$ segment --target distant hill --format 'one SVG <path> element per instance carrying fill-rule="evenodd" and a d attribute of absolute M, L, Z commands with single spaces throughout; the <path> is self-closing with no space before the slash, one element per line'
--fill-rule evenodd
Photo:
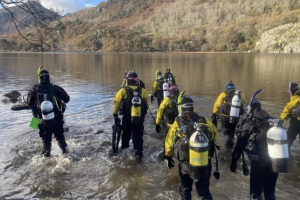
<path fill-rule="evenodd" d="M 11 34 L 17 33 L 17 31 L 14 24 L 13 23 L 11 17 L 11 13 L 2 8 L 1 10 L 0 8 L 0 25 L 1 23 L 0 30 L 0 35 Z M 20 21 L 34 22 L 33 21 L 33 16 L 29 14 L 20 8 L 18 7 L 11 7 L 10 9 L 13 13 L 16 19 L 17 19 Z M 41 4 L 37 4 L 37 9 L 43 11 L 47 12 L 52 13 L 52 11 L 43 7 Z M 17 23 L 18 26 L 21 31 L 24 27 L 19 23 Z"/>
<path fill-rule="evenodd" d="M 49 51 L 80 52 L 121 52 L 170 51 L 202 51 L 273 52 L 300 53 L 300 4 L 299 0 L 254 0 L 109 0 L 91 8 L 85 9 L 68 15 L 61 19 L 61 23 L 57 24 L 58 31 L 55 45 L 49 45 Z M 10 42 L 6 41 L 6 50 Z M 0 50 L 1 48 L 1 36 L 0 38 Z"/>

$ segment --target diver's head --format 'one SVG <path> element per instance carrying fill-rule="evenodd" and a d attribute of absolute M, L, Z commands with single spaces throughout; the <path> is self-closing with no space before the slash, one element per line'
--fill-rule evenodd
<path fill-rule="evenodd" d="M 288 90 L 291 95 L 294 95 L 296 91 L 300 90 L 299 89 L 298 84 L 296 83 L 291 83 L 289 89 Z"/>
<path fill-rule="evenodd" d="M 168 69 L 167 68 L 166 73 L 170 73 L 170 69 Z"/>
<path fill-rule="evenodd" d="M 128 85 L 136 85 L 138 80 L 138 77 L 136 72 L 134 72 L 130 73 L 127 77 L 128 81 Z"/>
<path fill-rule="evenodd" d="M 266 111 L 262 110 L 261 106 L 261 102 L 257 99 L 253 99 L 251 105 L 249 105 L 250 103 L 249 101 L 246 106 L 246 111 L 248 115 L 255 117 L 258 119 L 266 119 L 269 115 Z"/>
<path fill-rule="evenodd" d="M 47 70 L 44 70 L 40 71 L 40 72 L 38 76 L 40 77 L 40 81 L 41 83 L 46 82 L 50 82 L 50 75 L 48 71 Z"/>
<path fill-rule="evenodd" d="M 169 89 L 169 94 L 172 96 L 178 97 L 179 95 L 179 90 L 177 85 L 176 84 L 172 85 Z"/>
<path fill-rule="evenodd" d="M 227 91 L 227 92 L 231 90 L 235 90 L 235 85 L 231 82 L 233 81 L 229 81 L 226 85 L 225 87 L 225 91 Z"/>
<path fill-rule="evenodd" d="M 191 116 L 192 118 L 194 108 L 193 101 L 191 98 L 187 97 L 183 97 L 183 99 L 181 101 L 179 105 L 180 105 L 180 111 L 181 115 L 180 117 L 184 118 L 182 119 L 187 119 L 187 120 L 191 119 Z"/>
<path fill-rule="evenodd" d="M 159 80 L 163 78 L 163 76 L 161 72 L 159 72 L 161 71 L 157 72 L 157 80 Z"/>

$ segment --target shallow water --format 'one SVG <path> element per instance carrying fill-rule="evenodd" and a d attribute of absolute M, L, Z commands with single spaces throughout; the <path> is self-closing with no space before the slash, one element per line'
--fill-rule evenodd
<path fill-rule="evenodd" d="M 16 53 L 0 53 L 0 89 L 1 93 L 0 112 L 0 197 L 9 197 L 77 199 L 179 199 L 178 188 L 179 180 L 177 168 L 169 170 L 157 156 L 163 147 L 163 134 L 156 134 L 151 115 L 147 114 L 145 123 L 144 144 L 144 159 L 140 162 L 133 158 L 132 148 L 121 151 L 114 156 L 111 151 L 112 100 L 121 83 L 124 71 L 133 68 L 138 72 L 139 78 L 145 82 L 146 88 L 150 93 L 156 69 L 164 70 L 169 67 L 176 76 L 179 87 L 194 99 L 196 106 L 196 111 L 201 115 L 209 117 L 216 97 L 224 90 L 225 83 L 229 80 L 233 80 L 237 89 L 241 90 L 248 100 L 257 89 L 264 88 L 264 92 L 259 94 L 258 98 L 262 101 L 264 108 L 274 116 L 278 118 L 289 97 L 287 90 L 288 80 L 299 82 L 300 62 L 300 55 L 292 54 L 150 54 L 146 53 L 136 54 L 62 54 Z M 11 111 L 10 106 L 15 105 L 1 95 L 17 89 L 22 95 L 26 95 L 31 86 L 37 82 L 36 72 L 39 65 L 43 65 L 53 76 L 52 82 L 61 86 L 69 93 L 71 99 L 66 112 L 66 118 L 70 131 L 64 135 L 71 150 L 69 156 L 63 156 L 60 151 L 54 138 L 52 144 L 52 155 L 50 159 L 42 158 L 40 154 L 42 147 L 38 132 L 28 127 L 31 117 L 30 111 Z M 229 169 L 231 154 L 231 150 L 222 148 L 220 155 L 221 180 L 217 181 L 211 177 L 211 191 L 215 199 L 248 199 L 249 187 L 249 177 L 244 177 L 241 170 L 234 174 Z M 277 199 L 300 199 L 300 169 L 300 146 L 297 138 L 291 149 L 292 166 L 290 174 L 281 174 L 278 180 L 276 191 Z M 150 106 L 152 114 L 156 114 L 157 107 L 155 103 Z M 194 198 L 197 193 L 193 192 Z"/>

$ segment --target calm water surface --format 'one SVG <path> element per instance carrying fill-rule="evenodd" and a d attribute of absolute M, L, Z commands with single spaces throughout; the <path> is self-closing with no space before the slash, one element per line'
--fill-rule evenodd
<path fill-rule="evenodd" d="M 139 78 L 145 82 L 146 88 L 150 93 L 157 69 L 164 71 L 169 68 L 176 77 L 179 88 L 183 90 L 195 100 L 196 110 L 199 114 L 209 117 L 216 97 L 224 90 L 225 84 L 228 80 L 232 80 L 238 89 L 244 93 L 248 100 L 256 90 L 261 88 L 265 91 L 258 95 L 265 109 L 275 117 L 279 116 L 289 97 L 286 91 L 289 80 L 300 83 L 300 56 L 296 54 L 154 54 L 147 53 L 133 54 L 60 54 L 22 53 L 0 53 L 0 89 L 1 93 L 0 114 L 0 197 L 10 197 L 76 199 L 179 199 L 178 188 L 179 181 L 177 168 L 170 170 L 160 160 L 157 155 L 163 149 L 163 134 L 156 134 L 151 115 L 146 116 L 144 140 L 144 158 L 142 162 L 137 162 L 132 155 L 132 148 L 120 152 L 116 155 L 112 155 L 110 147 L 112 119 L 112 100 L 121 83 L 125 70 L 134 69 L 138 72 Z M 54 138 L 51 159 L 41 158 L 40 153 L 42 146 L 37 132 L 28 127 L 32 116 L 29 111 L 11 111 L 10 106 L 15 105 L 1 95 L 17 89 L 22 95 L 26 95 L 30 87 L 37 83 L 36 70 L 41 64 L 53 75 L 52 83 L 62 86 L 69 94 L 71 99 L 66 112 L 66 118 L 70 130 L 66 135 L 67 142 L 71 150 L 69 156 L 62 156 Z M 231 150 L 222 148 L 220 155 L 221 179 L 217 182 L 212 176 L 211 181 L 211 190 L 215 199 L 248 199 L 249 187 L 249 177 L 244 177 L 241 171 L 234 174 L 229 171 Z M 292 161 L 291 174 L 281 174 L 277 182 L 276 194 L 278 199 L 300 199 L 300 146 L 297 139 L 292 146 L 291 153 Z M 151 107 L 152 114 L 156 114 L 157 107 L 155 103 Z M 192 195 L 196 197 L 195 190 Z M 223 137 L 220 133 L 223 144 Z"/>

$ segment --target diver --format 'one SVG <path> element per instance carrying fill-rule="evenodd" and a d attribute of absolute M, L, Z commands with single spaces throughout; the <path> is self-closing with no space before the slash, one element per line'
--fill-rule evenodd
<path fill-rule="evenodd" d="M 64 123 L 63 114 L 66 108 L 65 102 L 66 103 L 70 102 L 70 98 L 66 91 L 61 87 L 50 83 L 50 76 L 49 72 L 45 70 L 41 70 L 38 74 L 39 80 L 40 80 L 39 84 L 34 85 L 28 93 L 27 101 L 28 105 L 31 109 L 34 117 L 39 119 L 38 129 L 39 127 L 39 135 L 42 140 L 43 144 L 43 148 L 42 153 L 45 157 L 50 157 L 51 149 L 52 134 L 53 132 L 59 146 L 64 154 L 68 152 L 67 144 L 65 140 L 64 133 Z"/>
<path fill-rule="evenodd" d="M 168 80 L 169 85 L 172 86 L 174 84 L 176 84 L 176 79 L 175 75 L 173 75 L 170 71 L 170 69 L 167 69 L 165 74 L 164 72 L 163 78 Z"/>
<path fill-rule="evenodd" d="M 123 149 L 129 147 L 129 143 L 132 134 L 132 141 L 134 146 L 135 154 L 136 159 L 141 159 L 143 156 L 143 125 L 145 117 L 149 104 L 148 96 L 148 92 L 143 88 L 141 88 L 138 82 L 138 77 L 136 72 L 131 72 L 127 78 L 127 82 L 128 86 L 121 88 L 117 93 L 114 98 L 114 103 L 113 114 L 116 125 L 120 124 L 120 119 L 117 114 L 123 115 L 122 122 L 122 131 L 123 129 L 122 138 L 122 143 L 121 148 Z"/>
<path fill-rule="evenodd" d="M 167 127 L 169 127 L 172 125 L 179 113 L 178 110 L 177 103 L 179 95 L 179 90 L 177 86 L 178 85 L 172 85 L 169 89 L 169 96 L 166 97 L 161 103 L 157 112 L 156 123 L 156 132 L 159 133 L 160 133 L 161 129 L 160 125 L 164 118 L 164 116 L 166 117 L 167 121 Z M 167 128 L 166 132 L 168 132 L 168 128 Z"/>
<path fill-rule="evenodd" d="M 180 113 L 169 130 L 165 140 L 165 158 L 167 162 L 167 165 L 170 169 L 174 167 L 174 161 L 172 157 L 174 155 L 178 160 L 178 164 L 180 180 L 179 192 L 182 199 L 189 200 L 192 198 L 191 194 L 193 182 L 195 180 L 196 189 L 199 197 L 202 197 L 203 200 L 209 200 L 213 199 L 209 189 L 211 172 L 212 168 L 211 163 L 211 159 L 213 156 L 216 149 L 220 149 L 219 134 L 216 128 L 209 119 L 198 115 L 192 110 L 194 110 L 193 99 L 184 96 L 179 104 Z"/>
<path fill-rule="evenodd" d="M 127 81 L 128 75 L 133 72 L 134 72 L 134 68 L 133 70 L 125 71 L 125 75 L 123 79 L 121 84 L 121 88 L 126 87 L 124 86 L 128 86 Z M 139 86 L 145 89 L 145 85 L 143 81 L 139 79 L 138 78 L 138 82 Z"/>
<path fill-rule="evenodd" d="M 261 109 L 261 104 L 258 99 L 252 98 L 246 109 L 247 115 L 243 120 L 239 129 L 237 130 L 238 136 L 237 142 L 232 154 L 232 159 L 230 169 L 232 172 L 236 172 L 237 166 L 237 162 L 242 154 L 243 160 L 243 168 L 244 175 L 248 175 L 249 173 L 247 166 L 244 159 L 243 150 L 247 153 L 248 157 L 251 162 L 250 183 L 250 199 L 253 200 L 255 199 L 260 200 L 262 199 L 261 194 L 263 190 L 265 200 L 275 200 L 275 188 L 278 176 L 278 172 L 273 172 L 272 167 L 272 163 L 271 159 L 269 155 L 267 139 L 267 135 L 268 131 L 271 127 L 269 120 L 273 118 L 265 111 Z M 286 151 L 288 151 L 287 144 L 286 146 Z"/>
<path fill-rule="evenodd" d="M 289 148 L 290 148 L 297 135 L 299 135 L 300 131 L 300 108 L 299 104 L 300 100 L 300 91 L 297 83 L 292 83 L 290 82 L 288 91 L 291 97 L 290 98 L 287 104 L 282 112 L 280 117 L 282 121 L 281 124 L 283 121 L 284 120 L 288 120 L 288 118 L 290 118 L 289 127 L 287 132 L 288 142 Z"/>
<path fill-rule="evenodd" d="M 164 98 L 164 87 L 163 89 L 164 84 L 167 85 L 164 83 L 167 83 L 165 79 L 164 79 L 162 74 L 160 71 L 156 73 L 157 78 L 156 76 L 156 81 L 153 83 L 152 88 L 151 99 L 151 103 L 153 103 L 154 99 L 155 96 L 157 98 L 158 106 L 159 107 Z"/>
<path fill-rule="evenodd" d="M 222 125 L 222 127 L 223 133 L 226 139 L 226 145 L 230 147 L 234 146 L 233 145 L 233 142 L 235 130 L 239 120 L 239 117 L 244 113 L 243 110 L 243 106 L 245 103 L 245 98 L 244 94 L 235 89 L 235 85 L 230 81 L 226 83 L 225 90 L 225 91 L 220 94 L 216 100 L 214 104 L 214 106 L 211 118 L 212 121 L 215 125 L 217 128 L 217 120 L 219 117 Z M 236 116 L 230 116 L 232 115 L 232 111 L 236 111 L 234 112 Z M 234 105 L 235 103 L 239 104 L 239 106 Z"/>

